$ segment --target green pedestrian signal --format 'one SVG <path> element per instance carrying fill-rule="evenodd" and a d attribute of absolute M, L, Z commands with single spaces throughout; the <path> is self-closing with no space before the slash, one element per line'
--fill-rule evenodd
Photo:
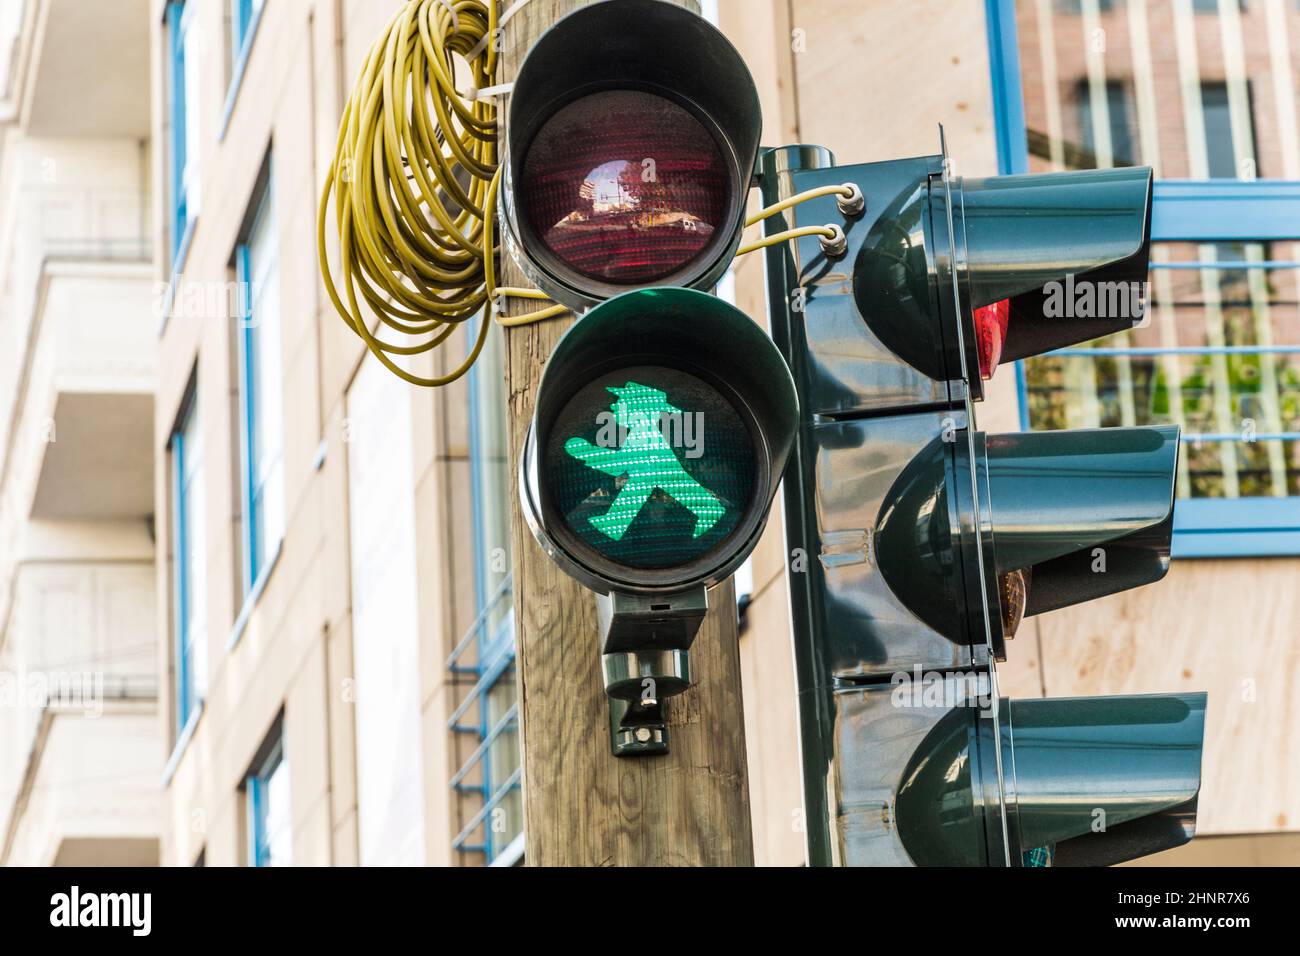
<path fill-rule="evenodd" d="M 567 529 L 584 548 L 631 568 L 664 568 L 697 559 L 725 544 L 744 516 L 755 490 L 755 446 L 743 417 L 720 391 L 694 375 L 669 367 L 640 367 L 608 373 L 581 389 L 559 414 L 548 444 L 550 490 Z"/>
<path fill-rule="evenodd" d="M 612 407 L 619 430 L 626 432 L 626 437 L 618 448 L 598 447 L 583 437 L 574 437 L 565 442 L 565 451 L 591 468 L 624 481 L 606 513 L 590 518 L 591 525 L 615 541 L 619 541 L 656 492 L 661 491 L 691 511 L 697 517 L 692 537 L 697 538 L 714 526 L 727 510 L 715 495 L 697 481 L 686 471 L 667 440 L 663 426 L 674 420 L 682 422 L 683 411 L 671 405 L 663 391 L 630 380 L 623 388 L 609 387 L 608 391 L 618 396 Z"/>

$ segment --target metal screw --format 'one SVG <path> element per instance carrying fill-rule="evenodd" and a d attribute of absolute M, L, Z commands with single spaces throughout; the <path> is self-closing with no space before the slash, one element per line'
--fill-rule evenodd
<path fill-rule="evenodd" d="M 646 743 L 650 741 L 651 737 L 651 732 L 649 728 L 641 727 L 635 731 L 637 741 L 640 743 Z"/>

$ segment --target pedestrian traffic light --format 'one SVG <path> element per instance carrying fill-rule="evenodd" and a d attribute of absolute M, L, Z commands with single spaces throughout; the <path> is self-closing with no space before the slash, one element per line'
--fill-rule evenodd
<path fill-rule="evenodd" d="M 707 589 L 730 576 L 756 546 L 794 439 L 798 402 L 785 361 L 761 328 L 734 307 L 706 293 L 679 287 L 630 291 L 597 307 L 572 327 L 554 349 L 540 382 L 533 421 L 521 457 L 520 489 L 524 515 L 537 541 L 564 571 L 599 594 L 606 689 L 614 699 L 636 704 L 617 711 L 616 753 L 662 751 L 666 745 L 659 701 L 689 685 L 687 652 L 707 609 Z"/>
<path fill-rule="evenodd" d="M 1132 327 L 1144 319 L 1152 172 L 1143 168 L 961 180 L 944 155 L 836 168 L 827 151 L 805 145 L 769 151 L 760 158 L 760 184 L 768 206 L 809 195 L 766 222 L 769 233 L 817 223 L 843 229 L 843 247 L 829 250 L 813 236 L 769 248 L 767 265 L 773 337 L 793 371 L 802 416 L 786 486 L 786 537 L 796 561 L 790 579 L 810 861 L 816 865 L 1110 863 L 1183 843 L 1194 829 L 1205 696 L 1008 701 L 997 693 L 996 667 L 1022 618 L 1158 581 L 1168 571 L 1180 430 L 1175 425 L 988 435 L 975 425 L 975 403 L 999 364 Z M 866 201 L 860 213 L 845 212 L 824 187 L 854 185 Z"/>
<path fill-rule="evenodd" d="M 507 248 L 536 285 L 557 301 L 580 311 L 624 291 L 650 286 L 713 287 L 725 272 L 739 244 L 762 124 L 756 89 L 742 57 L 717 29 L 693 12 L 661 0 L 607 0 L 580 9 L 557 22 L 530 50 L 513 85 L 509 109 L 501 198 Z"/>

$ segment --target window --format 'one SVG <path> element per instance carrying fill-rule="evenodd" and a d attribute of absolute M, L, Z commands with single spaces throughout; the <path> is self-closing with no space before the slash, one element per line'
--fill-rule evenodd
<path fill-rule="evenodd" d="M 1097 17 L 1066 18 L 1046 5 L 987 0 L 1000 164 L 1003 172 L 1055 170 L 1105 165 L 1096 137 L 1128 142 L 1132 160 L 1155 168 L 1148 317 L 1139 328 L 1018 364 L 1022 426 L 1039 429 L 1175 422 L 1182 426 L 1173 553 L 1175 557 L 1300 554 L 1300 185 L 1300 137 L 1297 133 L 1293 64 L 1300 60 L 1300 42 L 1273 43 L 1268 5 L 1155 4 L 1115 1 L 1108 23 L 1127 38 L 1121 43 L 1088 45 Z M 1077 139 L 1062 126 L 1062 91 L 1088 90 Z M 1259 155 L 1267 158 L 1284 180 L 1260 179 L 1256 163 Z M 1122 135 L 1114 119 L 1120 102 L 1127 114 Z M 1270 92 L 1255 104 L 1252 89 Z"/>
<path fill-rule="evenodd" d="M 283 746 L 282 721 L 278 722 L 245 781 L 245 792 L 249 841 L 249 865 L 259 867 L 286 866 L 291 864 L 292 829 L 289 762 Z"/>
<path fill-rule="evenodd" d="M 1201 96 L 1204 121 L 1206 152 L 1206 175 L 1211 178 L 1254 178 L 1260 174 L 1254 165 L 1257 154 L 1253 138 L 1254 126 L 1249 84 L 1243 84 L 1240 91 L 1241 101 L 1237 108 L 1244 122 L 1234 125 L 1234 104 L 1230 102 L 1229 84 L 1222 82 L 1211 82 L 1201 84 Z M 1243 171 L 1242 165 L 1249 167 Z"/>
<path fill-rule="evenodd" d="M 1056 0 L 1055 7 L 1057 14 L 1079 16 L 1084 12 L 1084 6 L 1087 0 Z M 1093 0 L 1099 12 L 1110 12 L 1114 5 L 1114 0 Z"/>
<path fill-rule="evenodd" d="M 196 711 L 206 689 L 206 543 L 203 504 L 203 448 L 197 401 L 193 385 L 170 443 L 173 494 L 171 520 L 174 554 L 173 597 L 174 601 L 176 729 L 178 735 Z"/>
<path fill-rule="evenodd" d="M 191 28 L 196 4 L 174 0 L 167 7 L 170 88 L 171 92 L 171 252 L 174 270 L 178 270 L 186 252 L 199 211 L 200 194 L 199 167 L 200 76 L 199 31 Z"/>
<path fill-rule="evenodd" d="M 462 798 L 462 829 L 453 842 L 459 852 L 481 854 L 490 865 L 510 865 L 521 859 L 523 818 L 515 675 L 514 619 L 510 583 L 510 527 L 511 477 L 509 468 L 503 347 L 505 337 L 495 328 L 489 330 L 484 350 L 470 372 L 470 441 L 475 581 L 478 615 L 468 634 L 460 642 L 449 663 L 454 677 L 469 684 L 469 691 L 453 713 L 451 725 L 458 738 L 473 742 L 453 779 L 453 787 Z"/>
<path fill-rule="evenodd" d="M 283 473 L 282 351 L 277 238 L 272 195 L 269 186 L 259 202 L 246 238 L 236 251 L 237 276 L 242 315 L 237 332 L 238 345 L 244 517 L 244 593 L 251 592 L 274 561 L 284 532 L 285 516 Z"/>
<path fill-rule="evenodd" d="M 1104 167 L 1134 165 L 1134 161 L 1127 100 L 1123 84 L 1115 81 L 1094 85 L 1085 81 L 1078 85 L 1077 98 L 1084 161 L 1080 165 Z"/>
<path fill-rule="evenodd" d="M 232 62 L 235 66 L 234 73 L 237 77 L 241 65 L 251 44 L 256 25 L 264 7 L 265 0 L 231 0 L 231 34 Z"/>
<path fill-rule="evenodd" d="M 265 0 L 227 0 L 229 7 L 230 73 L 229 85 L 223 112 L 219 136 L 223 138 L 233 110 L 236 97 L 240 88 L 254 38 L 265 4 Z"/>

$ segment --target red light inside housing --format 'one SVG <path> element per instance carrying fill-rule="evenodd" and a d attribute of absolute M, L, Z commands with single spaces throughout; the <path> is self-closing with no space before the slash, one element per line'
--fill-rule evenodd
<path fill-rule="evenodd" d="M 988 381 L 999 363 L 1009 323 L 1010 299 L 1004 299 L 974 310 L 974 323 L 981 378 Z"/>
<path fill-rule="evenodd" d="M 728 168 L 716 139 L 693 114 L 670 100 L 646 92 L 621 90 L 596 93 L 567 104 L 545 123 L 528 148 L 517 189 L 521 213 L 533 233 L 562 264 L 582 276 L 611 284 L 640 285 L 662 279 L 689 265 L 707 250 L 728 212 L 730 189 Z"/>

